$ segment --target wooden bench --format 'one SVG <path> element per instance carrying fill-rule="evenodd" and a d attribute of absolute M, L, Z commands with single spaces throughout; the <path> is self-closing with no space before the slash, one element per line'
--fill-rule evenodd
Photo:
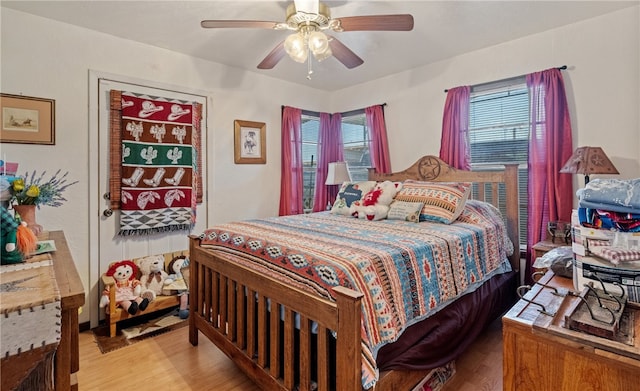
<path fill-rule="evenodd" d="M 103 274 L 101 277 L 104 289 L 109 289 L 109 302 L 108 307 L 105 312 L 107 321 L 110 329 L 110 337 L 114 337 L 117 332 L 117 323 L 124 320 L 133 318 L 152 313 L 157 311 L 179 306 L 181 298 L 176 291 L 169 291 L 176 294 L 166 295 L 158 295 L 150 302 L 144 311 L 140 310 L 134 315 L 129 314 L 127 311 L 117 305 L 116 298 L 116 290 L 115 286 L 116 282 L 113 277 Z M 169 267 L 172 260 L 177 257 L 184 257 L 187 250 L 161 254 L 164 258 L 165 270 Z M 136 258 L 132 261 L 136 262 Z M 165 294 L 168 291 L 164 290 Z"/>
<path fill-rule="evenodd" d="M 130 319 L 161 310 L 176 306 L 177 307 L 180 303 L 180 297 L 176 295 L 158 295 L 153 301 L 152 300 L 144 311 L 139 310 L 135 315 L 131 315 L 125 310 L 117 305 L 115 295 L 116 294 L 115 281 L 112 277 L 102 274 L 102 281 L 105 288 L 109 286 L 109 299 L 108 310 L 106 314 L 106 319 L 109 324 L 110 330 L 110 337 L 114 337 L 117 332 L 117 323 L 126 319 Z"/>

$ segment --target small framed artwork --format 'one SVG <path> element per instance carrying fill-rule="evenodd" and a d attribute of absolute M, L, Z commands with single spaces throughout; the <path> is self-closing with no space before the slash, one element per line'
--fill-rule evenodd
<path fill-rule="evenodd" d="M 234 142 L 235 146 L 234 155 L 236 164 L 266 164 L 266 127 L 265 123 L 239 120 L 234 120 L 234 127 L 235 133 Z"/>
<path fill-rule="evenodd" d="M 0 94 L 0 142 L 7 143 L 40 144 L 51 145 L 55 145 L 55 101 L 51 99 L 5 94 Z"/>

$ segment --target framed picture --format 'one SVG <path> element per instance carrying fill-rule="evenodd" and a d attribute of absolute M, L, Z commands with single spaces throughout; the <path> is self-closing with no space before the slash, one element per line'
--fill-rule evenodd
<path fill-rule="evenodd" d="M 266 127 L 265 123 L 248 121 L 234 120 L 235 135 L 234 142 L 235 146 L 234 155 L 236 164 L 266 164 Z"/>
<path fill-rule="evenodd" d="M 55 145 L 55 101 L 51 99 L 5 94 L 0 94 L 0 142 L 7 143 L 42 144 L 51 145 Z"/>

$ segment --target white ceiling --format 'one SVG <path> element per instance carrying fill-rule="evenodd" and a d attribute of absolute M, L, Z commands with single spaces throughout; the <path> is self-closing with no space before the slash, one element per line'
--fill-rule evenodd
<path fill-rule="evenodd" d="M 313 64 L 314 72 L 310 81 L 306 79 L 307 65 L 296 63 L 285 56 L 273 70 L 257 70 L 256 65 L 290 32 L 255 29 L 202 29 L 199 22 L 204 19 L 231 19 L 284 21 L 287 1 L 109 1 L 99 0 L 67 1 L 13 1 L 1 0 L 2 6 L 182 53 L 328 91 L 336 90 L 452 57 L 461 54 L 639 4 L 640 0 L 628 1 L 409 1 L 327 1 L 333 18 L 362 15 L 409 13 L 414 17 L 414 30 L 409 32 L 351 32 L 335 33 L 336 37 L 364 60 L 364 64 L 350 71 L 334 58 Z"/>

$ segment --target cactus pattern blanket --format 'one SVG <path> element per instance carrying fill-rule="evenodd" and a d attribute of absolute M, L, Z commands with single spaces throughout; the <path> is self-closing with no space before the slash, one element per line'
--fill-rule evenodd
<path fill-rule="evenodd" d="M 196 135 L 193 124 L 193 105 L 168 100 L 122 92 L 121 137 L 121 175 L 120 192 L 121 226 L 119 235 L 144 235 L 169 231 L 190 230 L 195 222 L 195 214 L 196 200 L 194 188 L 196 164 L 196 153 L 193 142 Z"/>

